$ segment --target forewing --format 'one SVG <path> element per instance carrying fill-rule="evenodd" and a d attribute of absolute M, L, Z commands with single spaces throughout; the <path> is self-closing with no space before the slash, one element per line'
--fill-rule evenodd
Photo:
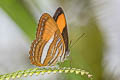
<path fill-rule="evenodd" d="M 41 16 L 41 17 L 39 22 L 36 34 L 36 38 L 40 38 L 39 37 L 43 39 L 43 40 L 47 40 L 48 41 L 56 31 L 58 28 L 56 22 L 54 20 L 49 14 L 45 13 Z"/>
<path fill-rule="evenodd" d="M 68 33 L 67 28 L 66 19 L 63 11 L 61 7 L 59 7 L 56 11 L 53 17 L 56 22 L 61 33 L 63 37 L 65 43 L 65 47 L 66 47 L 65 51 L 68 51 Z"/>

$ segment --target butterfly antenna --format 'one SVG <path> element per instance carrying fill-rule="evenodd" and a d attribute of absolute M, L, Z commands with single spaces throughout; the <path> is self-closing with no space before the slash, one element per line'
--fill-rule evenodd
<path fill-rule="evenodd" d="M 87 36 L 86 35 L 84 32 L 82 35 L 78 37 L 76 41 L 72 44 L 70 43 L 71 44 L 70 47 L 71 48 L 83 37 Z M 72 42 L 72 41 L 71 40 L 71 42 Z"/>

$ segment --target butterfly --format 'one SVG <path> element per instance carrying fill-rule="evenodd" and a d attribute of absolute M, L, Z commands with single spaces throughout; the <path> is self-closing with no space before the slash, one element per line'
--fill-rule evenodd
<path fill-rule="evenodd" d="M 68 43 L 69 42 L 68 35 L 66 20 L 65 15 L 61 7 L 59 7 L 56 11 L 53 17 L 51 17 L 48 13 L 44 13 L 41 17 L 39 21 L 39 22 L 36 34 L 36 38 L 32 43 L 29 53 L 30 54 L 29 58 L 31 62 L 31 64 L 38 66 L 52 66 L 56 64 L 58 62 L 63 62 L 69 54 L 69 50 Z"/>

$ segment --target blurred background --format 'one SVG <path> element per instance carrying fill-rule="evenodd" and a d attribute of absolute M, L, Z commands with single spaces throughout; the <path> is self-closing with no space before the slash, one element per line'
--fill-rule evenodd
<path fill-rule="evenodd" d="M 13 72 L 18 70 L 22 70 L 34 67 L 36 66 L 31 65 L 29 59 L 29 51 L 31 43 L 35 38 L 36 29 L 41 15 L 44 13 L 49 13 L 52 17 L 58 7 L 62 7 L 66 16 L 69 35 L 69 40 L 72 40 L 73 44 L 76 40 L 78 36 L 79 37 L 82 33 L 86 33 L 86 36 L 80 39 L 79 42 L 70 49 L 71 51 L 70 55 L 71 59 L 71 63 L 72 67 L 81 68 L 87 70 L 93 74 L 95 80 L 120 80 L 120 49 L 120 42 L 119 44 L 120 36 L 120 26 L 119 28 L 120 22 L 120 8 L 119 10 L 120 1 L 118 0 L 0 0 L 0 74 L 8 73 Z M 74 80 L 74 77 L 73 79 L 70 80 Z M 64 65 L 67 66 L 69 65 Z"/>

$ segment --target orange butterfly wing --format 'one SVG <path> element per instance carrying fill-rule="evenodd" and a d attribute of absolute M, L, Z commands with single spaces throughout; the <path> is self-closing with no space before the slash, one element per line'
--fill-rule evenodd
<path fill-rule="evenodd" d="M 57 32 L 58 27 L 57 29 L 57 25 L 56 22 L 52 19 L 54 18 L 50 18 L 52 17 L 48 14 L 46 13 L 44 13 L 41 17 L 39 22 L 37 30 L 36 37 L 37 38 L 41 37 L 43 40 L 47 40 L 47 42 L 50 38 L 55 32 L 56 30 Z"/>
<path fill-rule="evenodd" d="M 45 13 L 41 16 L 38 26 L 36 36 L 36 40 L 34 40 L 31 46 L 31 49 L 29 53 L 30 55 L 30 57 L 29 57 L 31 61 L 31 63 L 37 66 L 43 66 L 54 65 L 57 61 L 60 56 L 61 56 L 61 60 L 62 58 L 62 56 L 65 51 L 64 49 L 65 47 L 63 39 L 59 29 L 58 28 L 58 27 L 55 21 L 54 20 L 49 14 Z M 48 50 L 45 50 L 46 49 Z"/>
<path fill-rule="evenodd" d="M 61 7 L 59 7 L 56 11 L 53 17 L 57 24 L 60 31 L 62 35 L 64 40 L 65 46 L 66 50 L 65 48 L 66 55 L 70 54 L 66 52 L 69 52 L 68 43 L 69 41 L 68 36 L 67 25 L 65 16 L 63 11 Z"/>

